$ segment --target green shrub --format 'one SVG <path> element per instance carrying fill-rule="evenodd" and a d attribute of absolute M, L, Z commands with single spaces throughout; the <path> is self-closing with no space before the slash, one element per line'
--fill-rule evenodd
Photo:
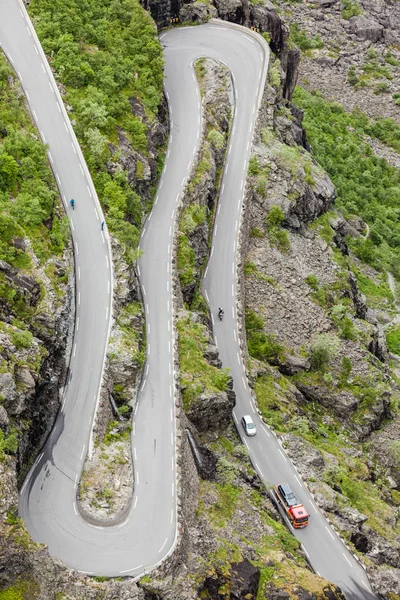
<path fill-rule="evenodd" d="M 249 161 L 249 165 L 248 170 L 249 175 L 255 176 L 255 175 L 259 174 L 260 170 L 259 163 L 258 165 L 258 160 L 256 156 L 252 156 Z"/>
<path fill-rule="evenodd" d="M 265 236 L 265 234 L 263 230 L 257 227 L 255 227 L 250 230 L 250 237 L 253 238 L 264 238 Z"/>
<path fill-rule="evenodd" d="M 281 225 L 285 218 L 285 214 L 282 209 L 279 205 L 273 205 L 270 209 L 266 218 L 267 228 L 276 227 L 282 226 Z"/>
<path fill-rule="evenodd" d="M 290 27 L 290 38 L 292 41 L 299 49 L 304 51 L 314 49 L 322 49 L 324 46 L 324 42 L 318 34 L 313 37 L 308 37 L 307 32 L 301 29 L 297 23 L 293 23 Z"/>
<path fill-rule="evenodd" d="M 309 274 L 305 279 L 306 283 L 314 290 L 317 290 L 319 287 L 319 281 L 316 275 L 312 274 Z"/>
<path fill-rule="evenodd" d="M 222 148 L 224 144 L 224 135 L 217 130 L 216 129 L 212 129 L 208 134 L 207 139 L 212 145 L 214 148 L 218 150 Z"/>
<path fill-rule="evenodd" d="M 352 17 L 355 16 L 362 14 L 362 10 L 358 3 L 358 2 L 351 0 L 343 0 L 342 4 L 343 8 L 341 12 L 341 15 L 343 19 L 348 20 Z"/>
<path fill-rule="evenodd" d="M 339 348 L 339 341 L 335 336 L 328 334 L 319 334 L 314 339 L 311 345 L 311 354 L 310 352 L 311 366 L 312 370 L 323 372 L 336 356 Z"/>
<path fill-rule="evenodd" d="M 11 339 L 13 343 L 17 349 L 29 348 L 31 344 L 33 339 L 33 334 L 29 331 L 26 330 L 22 331 L 11 331 Z"/>
<path fill-rule="evenodd" d="M 250 356 L 259 360 L 272 361 L 282 360 L 284 356 L 284 348 L 277 340 L 275 334 L 267 334 L 264 330 L 264 322 L 261 316 L 250 309 L 246 309 L 245 319 L 247 340 L 248 349 Z"/>

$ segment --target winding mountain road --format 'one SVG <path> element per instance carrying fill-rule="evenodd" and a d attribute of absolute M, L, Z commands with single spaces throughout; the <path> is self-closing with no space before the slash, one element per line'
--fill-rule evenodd
<path fill-rule="evenodd" d="M 343 545 L 316 506 L 275 437 L 259 420 L 247 383 L 239 346 L 236 309 L 237 242 L 247 170 L 255 122 L 265 82 L 268 60 L 268 49 L 263 41 L 244 28 L 218 21 L 197 27 L 175 29 L 161 35 L 166 61 L 165 88 L 170 110 L 171 130 L 165 165 L 152 212 L 147 219 L 140 244 L 144 253 L 138 264 L 146 313 L 147 359 L 133 422 L 132 443 L 135 468 L 135 488 L 132 502 L 122 522 L 112 527 L 102 527 L 89 522 L 80 515 L 76 499 L 77 487 L 90 441 L 93 420 L 97 405 L 111 316 L 112 280 L 110 246 L 100 227 L 102 215 L 94 188 L 50 70 L 22 3 L 18 0 L 0 0 L 0 43 L 19 76 L 42 139 L 49 147 L 49 157 L 71 222 L 76 264 L 76 324 L 68 383 L 64 392 L 63 404 L 51 434 L 22 487 L 20 498 L 20 512 L 33 539 L 47 544 L 50 552 L 70 567 L 89 574 L 112 576 L 140 576 L 162 561 L 174 549 L 177 537 L 177 494 L 175 394 L 172 265 L 175 209 L 192 167 L 201 136 L 201 103 L 192 62 L 206 55 L 223 61 L 231 71 L 234 83 L 236 108 L 216 219 L 211 254 L 202 287 L 214 316 L 219 305 L 225 307 L 225 319 L 214 323 L 215 336 L 224 366 L 231 368 L 237 399 L 234 416 L 237 423 L 243 413 L 251 413 L 258 427 L 257 437 L 244 440 L 256 469 L 264 482 L 288 481 L 312 513 L 309 528 L 295 532 L 316 571 L 340 586 L 349 600 L 376 600 L 363 570 Z M 77 199 L 76 211 L 70 212 L 67 203 L 70 196 Z"/>

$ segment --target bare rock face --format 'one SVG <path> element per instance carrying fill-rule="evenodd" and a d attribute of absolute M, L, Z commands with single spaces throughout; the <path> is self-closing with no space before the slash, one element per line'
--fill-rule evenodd
<path fill-rule="evenodd" d="M 376 21 L 374 19 L 368 18 L 362 15 L 352 17 L 349 21 L 349 26 L 350 32 L 354 33 L 359 39 L 365 40 L 369 40 L 375 43 L 382 39 L 384 27 Z"/>
<path fill-rule="evenodd" d="M 246 559 L 239 563 L 232 563 L 229 575 L 230 595 L 230 600 L 254 600 L 257 595 L 258 585 L 260 577 L 260 570 Z M 221 573 L 217 573 L 215 576 L 206 578 L 199 592 L 199 596 L 203 598 L 202 594 L 207 593 L 207 598 L 214 600 L 220 600 L 221 596 L 219 592 L 220 588 L 228 583 L 227 577 Z"/>
<path fill-rule="evenodd" d="M 305 223 L 311 222 L 330 208 L 334 201 L 336 195 L 334 186 L 327 174 L 314 177 L 316 183 L 312 188 L 308 185 L 305 186 L 304 192 L 288 209 L 286 215 L 285 224 L 292 229 L 297 230 L 302 230 Z"/>
<path fill-rule="evenodd" d="M 400 596 L 400 571 L 397 569 L 388 568 L 387 566 L 377 567 L 373 566 L 367 571 L 373 588 L 379 593 L 386 598 L 394 597 L 394 595 Z"/>
<path fill-rule="evenodd" d="M 40 285 L 33 276 L 21 274 L 19 269 L 13 267 L 5 261 L 0 260 L 0 271 L 4 274 L 6 279 L 25 299 L 26 303 L 32 306 L 36 306 L 40 297 Z"/>
<path fill-rule="evenodd" d="M 207 22 L 211 18 L 217 17 L 217 12 L 214 6 L 212 6 L 209 4 L 198 2 L 185 4 L 180 8 L 179 14 L 180 20 L 184 22 L 188 21 L 192 22 L 203 23 Z"/>
<path fill-rule="evenodd" d="M 190 407 L 186 412 L 189 419 L 196 427 L 200 432 L 209 431 L 219 431 L 224 429 L 229 425 L 232 420 L 232 411 L 235 405 L 235 394 L 233 391 L 233 384 L 231 380 L 229 387 L 231 388 L 228 392 L 208 393 L 204 393 L 200 395 L 191 403 Z"/>

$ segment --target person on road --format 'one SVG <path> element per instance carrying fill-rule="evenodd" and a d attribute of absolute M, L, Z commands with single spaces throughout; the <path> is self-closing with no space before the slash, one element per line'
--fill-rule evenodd
<path fill-rule="evenodd" d="M 218 311 L 218 316 L 221 321 L 222 321 L 224 313 L 223 309 L 220 307 Z"/>
<path fill-rule="evenodd" d="M 73 198 L 70 200 L 70 204 L 73 210 L 74 210 L 75 200 Z"/>
<path fill-rule="evenodd" d="M 101 225 L 101 229 L 103 232 L 105 224 L 105 223 L 106 222 L 102 221 Z"/>

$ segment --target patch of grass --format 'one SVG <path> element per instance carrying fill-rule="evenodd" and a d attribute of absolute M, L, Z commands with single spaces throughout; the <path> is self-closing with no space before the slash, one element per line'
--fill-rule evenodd
<path fill-rule="evenodd" d="M 389 351 L 397 355 L 400 355 L 400 325 L 395 326 L 391 327 L 386 331 L 386 340 Z"/>
<path fill-rule="evenodd" d="M 307 32 L 301 29 L 297 23 L 293 23 L 290 27 L 290 39 L 300 50 L 305 51 L 315 49 L 322 49 L 324 46 L 324 42 L 318 34 L 313 37 L 308 37 Z"/>
<path fill-rule="evenodd" d="M 218 500 L 208 512 L 212 522 L 216 527 L 221 528 L 225 527 L 232 518 L 238 503 L 241 492 L 241 490 L 230 484 L 215 484 L 218 494 Z"/>
<path fill-rule="evenodd" d="M 29 579 L 18 579 L 13 585 L 6 588 L 0 591 L 0 600 L 34 600 L 39 599 L 40 595 L 40 587 L 38 583 L 34 580 Z"/>
<path fill-rule="evenodd" d="M 181 233 L 179 237 L 177 259 L 177 263 L 180 282 L 182 287 L 186 287 L 195 282 L 196 268 L 196 254 L 194 249 L 192 248 L 186 235 Z"/>
<path fill-rule="evenodd" d="M 284 348 L 277 340 L 273 334 L 267 334 L 264 329 L 264 321 L 262 317 L 251 309 L 246 309 L 245 319 L 248 350 L 251 357 L 269 362 L 283 359 L 285 352 Z"/>
<path fill-rule="evenodd" d="M 181 382 L 183 402 L 185 410 L 189 409 L 192 402 L 203 392 L 216 392 L 225 391 L 229 378 L 229 369 L 219 369 L 209 364 L 203 355 L 208 343 L 208 338 L 205 327 L 202 323 L 195 322 L 189 317 L 184 317 L 178 321 L 177 326 L 179 345 L 181 377 Z"/>
<path fill-rule="evenodd" d="M 352 271 L 356 277 L 358 286 L 361 293 L 365 295 L 371 308 L 378 308 L 382 306 L 382 303 L 392 305 L 394 301 L 393 295 L 387 281 L 386 274 L 378 275 L 378 282 L 375 281 L 370 277 L 361 271 L 356 265 L 352 264 Z"/>

